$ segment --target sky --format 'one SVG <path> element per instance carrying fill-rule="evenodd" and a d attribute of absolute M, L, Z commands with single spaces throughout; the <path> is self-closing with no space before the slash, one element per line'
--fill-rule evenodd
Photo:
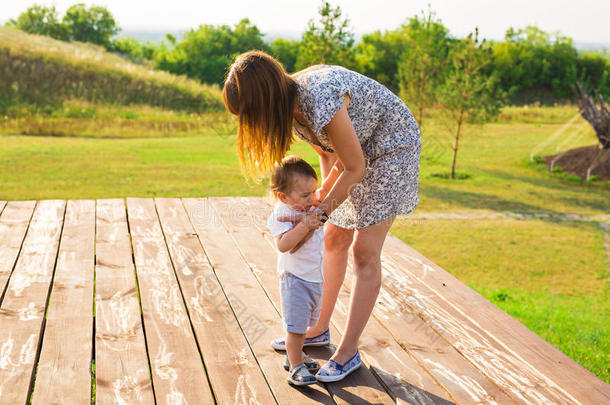
<path fill-rule="evenodd" d="M 509 27 L 521 28 L 530 25 L 535 25 L 546 31 L 558 31 L 571 38 L 577 43 L 595 43 L 610 44 L 610 0 L 600 0 L 408 0 L 331 0 L 331 5 L 339 5 L 350 21 L 352 30 L 359 36 L 369 32 L 396 28 L 408 18 L 428 8 L 428 4 L 455 37 L 463 37 L 478 26 L 481 38 L 501 40 Z M 79 2 L 104 6 L 109 9 L 124 31 L 177 31 L 195 28 L 202 24 L 222 24 L 233 25 L 246 16 L 265 33 L 273 37 L 298 38 L 305 28 L 309 20 L 316 17 L 321 1 L 273 0 L 228 0 L 176 0 L 166 1 L 144 0 L 0 0 L 0 22 L 15 18 L 32 4 L 54 5 L 61 16 L 72 5 Z"/>

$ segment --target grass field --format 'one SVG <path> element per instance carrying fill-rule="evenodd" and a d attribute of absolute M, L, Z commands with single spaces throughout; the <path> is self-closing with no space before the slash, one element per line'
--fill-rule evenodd
<path fill-rule="evenodd" d="M 265 183 L 247 185 L 241 176 L 235 151 L 234 122 L 222 114 L 194 115 L 141 107 L 94 106 L 95 118 L 71 117 L 64 113 L 54 116 L 38 116 L 21 121 L 7 119 L 0 136 L 0 199 L 9 200 L 138 197 L 191 197 L 229 195 L 255 196 L 266 194 Z M 408 217 L 395 222 L 392 232 L 476 290 L 604 380 L 610 382 L 610 349 L 607 337 L 610 333 L 610 285 L 602 232 L 598 222 L 499 218 L 448 219 L 442 218 L 413 220 Z M 579 118 L 565 126 L 577 112 L 575 107 L 506 108 L 498 121 L 481 128 L 469 128 L 458 156 L 458 172 L 469 176 L 465 179 L 451 181 L 436 176 L 450 171 L 450 137 L 435 119 L 423 129 L 424 144 L 421 162 L 420 201 L 416 213 L 464 213 L 481 214 L 503 212 L 583 215 L 592 217 L 609 214 L 610 185 L 599 182 L 587 183 L 568 176 L 548 173 L 543 167 L 529 161 L 531 154 L 546 155 L 566 148 L 595 143 L 595 137 L 588 125 Z M 26 136 L 9 134 L 27 132 L 24 127 L 36 119 L 41 127 L 54 120 L 60 120 L 70 127 L 80 120 L 91 126 L 91 131 L 62 136 Z M 306 145 L 298 141 L 292 150 L 317 166 L 316 154 Z M 121 126 L 106 127 L 120 111 L 132 117 L 123 119 Z M 159 122 L 160 132 L 146 126 L 153 121 Z"/>

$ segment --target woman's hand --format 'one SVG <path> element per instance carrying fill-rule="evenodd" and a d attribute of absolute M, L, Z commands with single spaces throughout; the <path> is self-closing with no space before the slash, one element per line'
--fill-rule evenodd
<path fill-rule="evenodd" d="M 326 182 L 334 184 L 329 188 L 329 192 L 325 199 L 320 203 L 319 207 L 328 213 L 332 213 L 348 196 L 350 191 L 354 185 L 361 181 L 366 172 L 364 153 L 350 119 L 345 106 L 342 106 L 331 120 L 324 128 L 325 129 L 332 148 L 335 152 L 339 165 L 335 165 L 324 181 L 324 189 Z"/>
<path fill-rule="evenodd" d="M 332 189 L 338 178 L 343 171 L 344 170 L 343 166 L 339 160 L 336 160 L 332 168 L 328 174 L 323 180 L 320 188 L 315 191 L 315 197 L 314 206 L 319 206 L 320 202 L 324 200 L 328 194 Z"/>
<path fill-rule="evenodd" d="M 328 190 L 323 187 L 319 187 L 315 192 L 314 195 L 314 199 L 313 206 L 318 207 L 321 201 L 325 198 L 328 193 Z"/>

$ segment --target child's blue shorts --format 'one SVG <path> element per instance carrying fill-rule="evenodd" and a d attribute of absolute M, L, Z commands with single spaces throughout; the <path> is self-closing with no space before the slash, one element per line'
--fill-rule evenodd
<path fill-rule="evenodd" d="M 323 282 L 313 282 L 307 281 L 285 271 L 280 277 L 280 283 L 282 314 L 284 329 L 288 332 L 300 334 L 304 334 L 309 326 L 314 326 L 318 319 L 320 312 Z"/>

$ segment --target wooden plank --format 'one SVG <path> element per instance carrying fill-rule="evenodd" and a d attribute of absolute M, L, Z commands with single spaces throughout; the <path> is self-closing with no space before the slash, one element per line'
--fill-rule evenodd
<path fill-rule="evenodd" d="M 38 202 L 14 271 L 9 281 L 5 297 L 0 308 L 0 378 L 0 404 L 11 404 L 24 403 L 29 399 L 28 395 L 34 372 L 38 349 L 43 327 L 44 316 L 58 250 L 66 202 L 62 200 L 44 200 Z"/>
<path fill-rule="evenodd" d="M 2 212 L 5 207 L 7 202 L 5 201 L 0 201 L 0 216 Z"/>
<path fill-rule="evenodd" d="M 171 262 L 152 199 L 138 198 L 127 198 L 128 221 L 131 234 L 147 343 L 156 400 L 157 404 L 194 403 L 210 403 L 214 401 L 178 283 Z"/>
<path fill-rule="evenodd" d="M 311 385 L 304 388 L 292 388 L 286 381 L 287 374 L 283 368 L 284 356 L 277 353 L 270 347 L 270 341 L 282 333 L 281 318 L 277 310 L 270 301 L 239 253 L 239 248 L 223 224 L 217 212 L 208 199 L 184 198 L 183 203 L 226 296 L 250 346 L 265 376 L 278 403 L 283 404 L 310 404 L 314 401 L 326 404 L 334 404 L 333 399 L 323 385 Z"/>
<path fill-rule="evenodd" d="M 4 294 L 8 281 L 18 257 L 24 239 L 37 201 L 10 201 L 3 209 L 0 219 L 0 306 L 2 303 Z"/>
<path fill-rule="evenodd" d="M 93 287 L 95 220 L 95 200 L 69 200 L 67 204 L 64 225 L 48 308 L 40 357 L 38 366 L 33 399 L 33 404 L 66 403 L 91 403 L 91 374 L 93 319 Z"/>
<path fill-rule="evenodd" d="M 126 215 L 124 199 L 97 199 L 96 218 L 95 272 L 95 360 L 96 404 L 151 404 L 155 402 L 137 293 L 136 279 Z"/>
<path fill-rule="evenodd" d="M 252 212 L 251 206 L 243 203 L 244 199 L 226 198 L 211 198 L 213 204 L 218 207 L 222 219 L 226 226 L 232 230 L 231 234 L 238 244 L 241 253 L 250 266 L 256 270 L 255 274 L 260 277 L 261 284 L 276 307 L 280 308 L 279 278 L 277 271 L 277 250 L 263 238 L 261 233 L 250 220 L 248 214 Z M 385 389 L 365 366 L 339 382 L 328 384 L 328 388 L 336 402 L 353 404 L 354 402 L 363 403 L 393 403 L 392 398 L 386 393 Z M 336 340 L 340 333 L 331 325 L 331 338 Z M 244 217 L 240 219 L 240 213 Z M 331 353 L 325 354 L 330 357 Z M 326 357 L 323 362 L 329 358 Z"/>
<path fill-rule="evenodd" d="M 272 393 L 245 338 L 207 258 L 200 242 L 180 199 L 176 198 L 156 198 L 155 202 L 164 234 L 195 333 L 217 403 L 226 404 L 237 402 L 251 404 L 265 404 L 276 403 Z"/>
<path fill-rule="evenodd" d="M 388 238 L 384 255 L 385 266 L 395 277 L 386 285 L 389 292 L 418 290 L 421 295 L 416 306 L 425 310 L 418 310 L 419 316 L 423 318 L 446 340 L 459 350 L 462 355 L 478 367 L 492 380 L 519 402 L 528 403 L 610 403 L 610 387 L 521 324 L 441 268 L 393 236 Z"/>
<path fill-rule="evenodd" d="M 449 394 L 430 374 L 425 368 L 421 366 L 409 352 L 404 350 L 374 318 L 367 323 L 360 341 L 360 350 L 363 360 L 382 382 L 397 403 L 402 404 L 451 404 L 454 400 Z M 266 227 L 266 219 L 273 208 L 266 199 L 258 198 L 239 198 L 240 202 L 248 206 L 248 211 L 255 226 L 262 232 L 269 243 L 274 246 L 273 239 Z M 347 321 L 347 309 L 349 305 L 349 289 L 342 287 L 339 294 L 333 315 L 332 321 L 341 334 Z"/>

